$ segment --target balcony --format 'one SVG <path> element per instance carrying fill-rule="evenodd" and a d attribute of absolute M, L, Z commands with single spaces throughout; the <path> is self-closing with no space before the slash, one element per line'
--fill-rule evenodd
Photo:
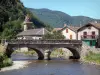
<path fill-rule="evenodd" d="M 90 40 L 96 40 L 98 37 L 98 35 L 81 35 L 81 39 L 84 40 L 84 39 L 87 40 L 85 39 Z"/>

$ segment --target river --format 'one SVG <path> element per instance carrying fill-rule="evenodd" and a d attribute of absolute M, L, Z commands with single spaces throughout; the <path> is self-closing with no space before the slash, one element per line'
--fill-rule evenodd
<path fill-rule="evenodd" d="M 16 70 L 12 70 L 8 71 L 0 72 L 0 75 L 100 75 L 100 66 L 92 65 L 84 63 L 82 63 L 78 61 L 67 60 L 57 59 L 57 58 L 52 60 L 46 61 L 48 60 L 35 60 L 37 59 L 36 57 L 28 56 L 23 56 L 19 54 L 20 55 L 13 55 L 12 58 L 15 62 L 17 60 L 21 61 L 19 60 L 23 61 L 21 60 L 25 61 L 23 60 L 27 61 L 26 60 L 31 62 L 31 63 L 27 65 L 29 66 L 21 69 Z"/>

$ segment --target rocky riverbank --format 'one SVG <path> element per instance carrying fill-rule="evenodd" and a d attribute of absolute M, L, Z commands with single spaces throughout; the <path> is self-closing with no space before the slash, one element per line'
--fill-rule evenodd
<path fill-rule="evenodd" d="M 20 69 L 26 67 L 27 67 L 27 65 L 31 62 L 25 61 L 13 61 L 13 65 L 8 67 L 1 68 L 1 71 L 0 72 L 5 71 L 11 70 Z"/>
<path fill-rule="evenodd" d="M 100 53 L 95 53 L 91 51 L 89 51 L 86 56 L 85 55 L 82 59 L 81 57 L 81 61 L 84 63 L 87 63 L 96 65 L 100 65 Z"/>
<path fill-rule="evenodd" d="M 82 60 L 81 62 L 83 63 L 87 63 L 93 65 L 99 65 L 100 67 L 100 64 L 95 62 L 86 60 Z"/>

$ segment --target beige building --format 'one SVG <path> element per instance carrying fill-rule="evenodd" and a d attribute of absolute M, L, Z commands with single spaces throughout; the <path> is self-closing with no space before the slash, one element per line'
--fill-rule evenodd
<path fill-rule="evenodd" d="M 65 39 L 76 40 L 77 38 L 77 29 L 80 27 L 69 26 L 65 25 L 67 26 L 64 25 L 64 28 L 61 29 L 62 34 L 65 36 Z"/>

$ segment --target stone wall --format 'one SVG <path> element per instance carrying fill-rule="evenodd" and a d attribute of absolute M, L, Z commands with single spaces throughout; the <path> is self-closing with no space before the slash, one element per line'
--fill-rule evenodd
<path fill-rule="evenodd" d="M 82 42 L 82 47 L 81 54 L 81 58 L 83 58 L 91 51 L 94 53 L 100 53 L 100 48 L 91 47 L 89 46 L 84 42 Z"/>

